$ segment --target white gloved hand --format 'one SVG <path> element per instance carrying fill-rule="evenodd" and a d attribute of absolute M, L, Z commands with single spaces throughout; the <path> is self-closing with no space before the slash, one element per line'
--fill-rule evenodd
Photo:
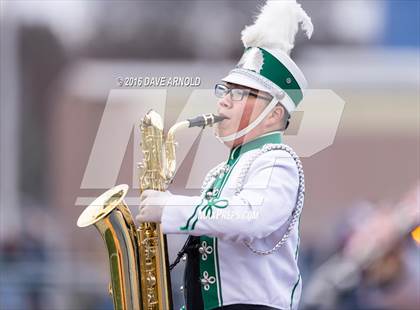
<path fill-rule="evenodd" d="M 144 222 L 153 222 L 160 223 L 164 207 L 169 203 L 169 201 L 173 195 L 168 191 L 163 192 L 154 190 L 146 190 L 141 193 L 140 200 L 139 213 L 136 217 L 136 220 L 141 223 Z"/>

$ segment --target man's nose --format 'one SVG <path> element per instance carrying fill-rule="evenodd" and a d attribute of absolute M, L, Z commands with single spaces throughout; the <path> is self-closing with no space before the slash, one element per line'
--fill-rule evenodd
<path fill-rule="evenodd" d="M 229 101 L 228 95 L 218 100 L 218 107 L 221 107 L 226 109 L 230 109 L 232 107 L 232 103 L 230 99 Z"/>

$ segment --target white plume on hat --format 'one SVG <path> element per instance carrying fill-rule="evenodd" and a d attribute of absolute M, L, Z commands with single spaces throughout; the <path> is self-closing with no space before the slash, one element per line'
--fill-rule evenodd
<path fill-rule="evenodd" d="M 303 74 L 297 65 L 290 57 L 290 53 L 294 46 L 296 34 L 301 26 L 309 39 L 313 32 L 313 25 L 310 18 L 298 3 L 294 0 L 267 0 L 256 19 L 253 25 L 247 26 L 242 32 L 242 41 L 246 49 L 239 62 L 222 81 L 255 89 L 269 93 L 273 97 L 256 119 L 238 132 L 218 138 L 223 142 L 232 141 L 245 135 L 251 131 L 280 103 L 289 114 L 294 111 L 305 95 L 303 91 L 307 86 L 307 82 Z"/>
<path fill-rule="evenodd" d="M 245 27 L 242 33 L 242 41 L 245 47 L 257 47 L 273 49 L 282 51 L 289 55 L 294 46 L 295 36 L 299 29 L 300 24 L 309 39 L 313 32 L 313 25 L 310 18 L 298 3 L 294 0 L 268 0 L 262 8 L 253 25 Z"/>

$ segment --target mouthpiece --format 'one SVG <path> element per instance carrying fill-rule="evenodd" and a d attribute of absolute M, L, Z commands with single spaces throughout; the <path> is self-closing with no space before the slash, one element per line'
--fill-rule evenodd
<path fill-rule="evenodd" d="M 228 117 L 212 114 L 204 114 L 194 118 L 188 119 L 189 125 L 188 127 L 201 127 L 212 126 L 212 125 L 221 121 L 227 118 Z"/>

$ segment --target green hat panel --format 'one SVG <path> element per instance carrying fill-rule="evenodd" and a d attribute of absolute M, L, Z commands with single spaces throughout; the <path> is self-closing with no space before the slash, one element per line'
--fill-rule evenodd
<path fill-rule="evenodd" d="M 295 77 L 285 64 L 284 64 L 276 57 L 266 50 L 258 47 L 251 47 L 246 49 L 242 57 L 237 66 L 238 69 L 243 69 L 252 71 L 272 82 L 276 86 L 287 94 L 293 102 L 296 107 L 303 98 L 303 93 L 301 87 Z"/>

